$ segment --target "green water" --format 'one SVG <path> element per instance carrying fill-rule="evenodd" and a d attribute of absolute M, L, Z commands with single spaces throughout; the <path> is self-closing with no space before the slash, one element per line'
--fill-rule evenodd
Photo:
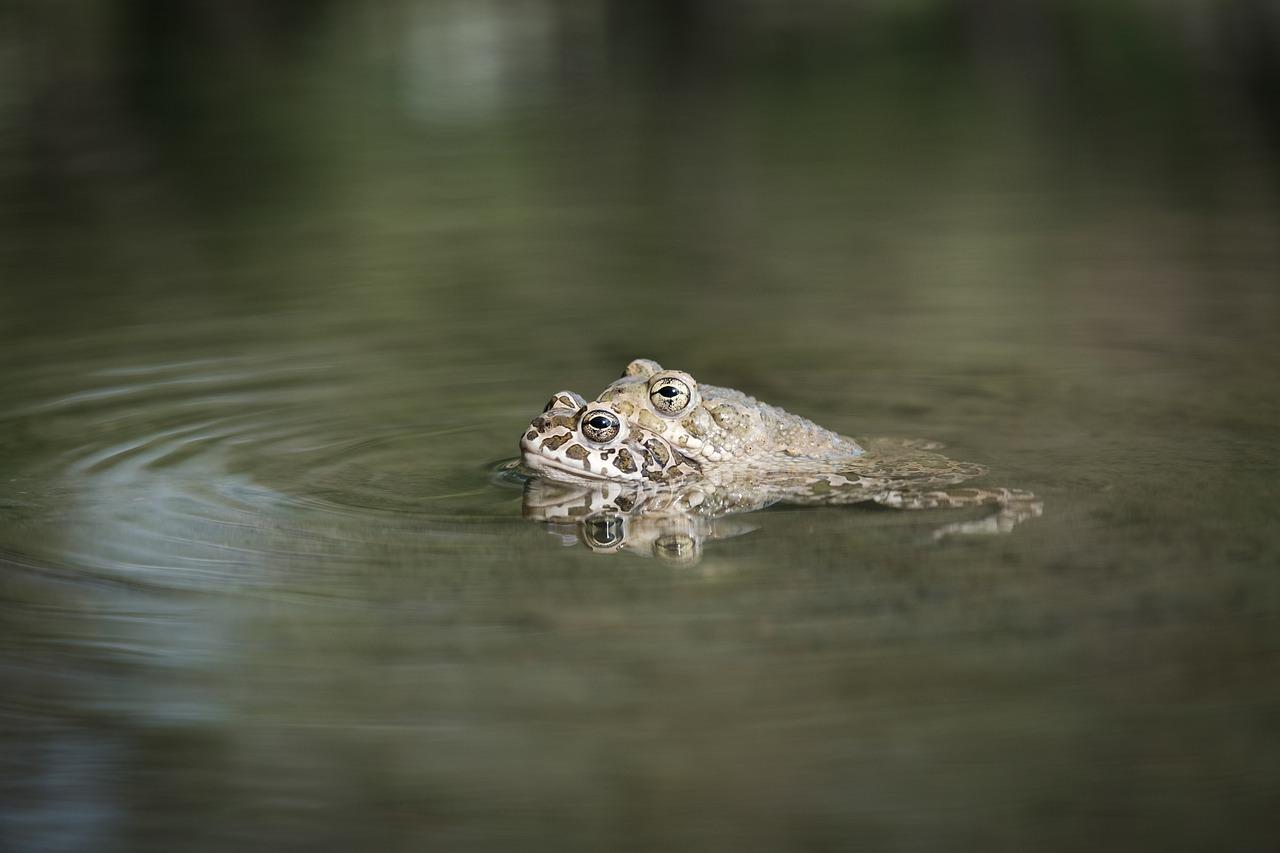
<path fill-rule="evenodd" d="M 7 87 L 0 105 L 0 846 L 15 850 L 411 850 L 1264 849 L 1280 792 L 1280 386 L 1275 353 L 1280 302 L 1279 182 L 1263 129 L 1223 118 L 1187 69 L 1152 46 L 1140 74 L 1043 98 L 1008 76 L 946 61 L 872 48 L 861 66 L 815 36 L 804 61 L 742 57 L 676 84 L 598 68 L 555 82 L 537 54 L 490 92 L 491 77 L 463 63 L 451 102 L 414 59 L 441 25 L 399 12 L 330 14 L 284 45 L 257 43 L 218 62 L 191 47 L 115 72 L 107 50 L 41 65 L 32 55 L 61 25 L 39 19 L 0 39 L 0 65 L 38 75 L 61 99 Z M 594 394 L 641 355 L 751 393 L 848 434 L 939 439 L 950 455 L 991 469 L 979 483 L 1034 491 L 1044 512 L 1005 535 L 930 538 L 948 515 L 843 507 L 769 510 L 749 517 L 751 532 L 710 543 L 694 567 L 593 552 L 521 517 L 521 490 L 493 474 L 553 390 Z"/>

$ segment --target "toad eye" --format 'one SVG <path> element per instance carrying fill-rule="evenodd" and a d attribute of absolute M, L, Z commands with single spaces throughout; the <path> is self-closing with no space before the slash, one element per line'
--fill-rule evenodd
<path fill-rule="evenodd" d="M 597 410 L 583 415 L 581 426 L 582 435 L 589 441 L 599 444 L 606 444 L 614 440 L 619 434 L 621 430 L 621 423 L 618 417 L 609 411 Z"/>
<path fill-rule="evenodd" d="M 650 391 L 650 400 L 655 409 L 661 414 L 672 415 L 681 413 L 690 405 L 692 395 L 688 385 L 679 379 L 665 378 L 653 386 Z"/>

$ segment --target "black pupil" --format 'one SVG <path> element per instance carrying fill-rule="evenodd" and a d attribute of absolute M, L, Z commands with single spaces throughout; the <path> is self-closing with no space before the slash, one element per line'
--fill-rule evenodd
<path fill-rule="evenodd" d="M 604 430 L 612 426 L 612 421 L 604 416 L 598 415 L 590 419 L 589 424 L 594 428 L 598 430 Z"/>
<path fill-rule="evenodd" d="M 659 394 L 667 398 L 673 398 L 680 393 L 678 389 L 673 386 L 666 386 L 658 390 Z"/>

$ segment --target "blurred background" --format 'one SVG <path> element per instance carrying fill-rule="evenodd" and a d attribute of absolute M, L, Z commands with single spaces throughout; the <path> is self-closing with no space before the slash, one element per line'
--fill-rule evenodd
<path fill-rule="evenodd" d="M 311 309 L 338 302 L 343 320 L 396 318 L 445 337 L 486 333 L 496 362 L 527 351 L 527 338 L 553 321 L 593 358 L 627 359 L 648 345 L 688 359 L 688 343 L 716 328 L 811 347 L 850 329 L 862 310 L 925 300 L 1012 311 L 1035 301 L 1041 325 L 1084 286 L 1101 299 L 1121 287 L 1168 324 L 1191 312 L 1187 260 L 1224 252 L 1274 226 L 1278 12 L 1270 2 L 829 2 L 794 9 L 777 2 L 165 2 L 5 3 L 3 25 L 3 183 L 6 279 L 4 315 L 23 329 L 170 321 L 178 304 L 184 316 Z M 776 294 L 785 317 L 755 307 Z M 667 308 L 637 318 L 646 297 Z M 524 333 L 490 335 L 497 322 Z"/>
<path fill-rule="evenodd" d="M 13 850 L 440 849 L 1266 849 L 1280 784 L 1280 630 L 1277 325 L 1280 314 L 1280 8 L 1268 0 L 826 0 L 309 0 L 0 0 L 0 847 Z M 697 569 L 593 554 L 520 519 L 520 493 L 493 474 L 553 390 L 594 395 L 636 356 L 749 392 L 850 434 L 942 439 L 954 456 L 990 467 L 988 483 L 1035 491 L 1045 514 L 1007 536 L 931 541 L 930 520 L 843 508 L 760 513 L 753 534 L 709 545 Z"/>

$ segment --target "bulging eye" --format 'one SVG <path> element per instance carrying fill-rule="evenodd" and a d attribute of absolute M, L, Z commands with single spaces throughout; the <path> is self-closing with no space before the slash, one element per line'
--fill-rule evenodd
<path fill-rule="evenodd" d="M 655 409 L 662 414 L 673 415 L 681 413 L 690 405 L 692 398 L 691 390 L 687 384 L 681 380 L 673 378 L 664 378 L 653 385 L 650 390 L 650 400 Z"/>
<path fill-rule="evenodd" d="M 581 430 L 584 437 L 591 442 L 598 444 L 606 444 L 614 440 L 620 434 L 622 426 L 618 417 L 611 412 L 604 410 L 595 410 L 585 413 L 581 422 Z"/>

